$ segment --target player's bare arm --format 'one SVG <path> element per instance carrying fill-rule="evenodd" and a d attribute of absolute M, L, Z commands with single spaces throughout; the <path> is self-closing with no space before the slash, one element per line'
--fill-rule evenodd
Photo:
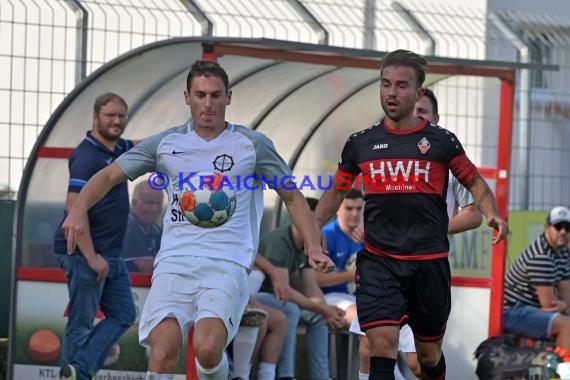
<path fill-rule="evenodd" d="M 492 244 L 494 245 L 506 238 L 509 232 L 507 222 L 500 217 L 499 214 L 495 198 L 486 181 L 482 178 L 478 172 L 477 172 L 468 188 L 480 207 L 487 220 L 487 225 L 497 231 L 497 233 L 492 240 Z"/>
<path fill-rule="evenodd" d="M 458 233 L 477 228 L 481 225 L 482 221 L 482 214 L 477 204 L 473 203 L 464 207 L 462 207 L 460 212 L 449 220 L 448 233 L 450 235 Z"/>
<path fill-rule="evenodd" d="M 334 270 L 335 266 L 328 256 L 324 253 L 320 243 L 320 238 L 321 234 L 314 221 L 312 213 L 303 195 L 298 189 L 288 190 L 280 187 L 277 191 L 284 202 L 291 218 L 294 224 L 302 236 L 305 253 L 308 256 L 310 265 L 314 268 L 321 271 L 328 272 Z"/>
<path fill-rule="evenodd" d="M 265 274 L 270 277 L 273 286 L 274 294 L 276 299 L 285 302 L 289 300 L 291 293 L 291 288 L 289 282 L 289 275 L 287 269 L 275 266 L 268 260 L 264 257 L 258 254 L 255 258 L 254 264 Z"/>
<path fill-rule="evenodd" d="M 341 271 L 330 273 L 323 273 L 317 272 L 316 276 L 319 287 L 324 287 L 331 286 L 353 282 L 355 277 L 355 268 L 345 271 Z"/>
<path fill-rule="evenodd" d="M 95 204 L 103 198 L 113 187 L 127 179 L 126 176 L 115 162 L 95 174 L 87 183 L 81 191 L 70 210 L 62 226 L 63 231 L 67 241 L 67 250 L 69 254 L 75 250 L 79 236 L 89 231 L 87 211 Z"/>
<path fill-rule="evenodd" d="M 108 273 L 109 268 L 108 263 L 100 254 L 96 253 L 94 247 L 90 232 L 89 221 L 86 219 L 86 228 L 83 234 L 77 237 L 77 244 L 87 263 L 91 270 L 93 270 L 97 275 L 97 281 L 100 282 L 104 281 Z M 66 211 L 68 214 L 76 201 L 79 194 L 75 192 L 68 192 L 66 202 Z M 72 254 L 74 251 L 68 252 L 68 254 Z"/>
<path fill-rule="evenodd" d="M 314 217 L 318 227 L 321 228 L 333 217 L 343 201 L 345 194 L 353 184 L 353 178 L 348 179 L 337 170 L 333 179 L 331 188 L 326 190 L 320 198 L 319 202 L 316 208 Z"/>

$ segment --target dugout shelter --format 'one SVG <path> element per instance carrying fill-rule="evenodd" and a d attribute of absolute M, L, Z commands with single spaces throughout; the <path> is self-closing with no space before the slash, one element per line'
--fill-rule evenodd
<path fill-rule="evenodd" d="M 189 120 L 189 111 L 183 97 L 188 70 L 196 59 L 217 59 L 228 72 L 233 96 L 226 115 L 229 121 L 263 132 L 273 140 L 278 150 L 298 176 L 315 176 L 334 173 L 343 144 L 351 133 L 368 127 L 383 117 L 379 102 L 379 69 L 384 52 L 361 50 L 263 39 L 199 38 L 188 37 L 156 42 L 133 50 L 100 67 L 69 94 L 53 114 L 39 137 L 25 169 L 16 210 L 13 259 L 15 276 L 12 287 L 10 335 L 10 371 L 13 378 L 36 378 L 38 366 L 51 366 L 53 362 L 34 362 L 26 351 L 31 334 L 40 328 L 62 329 L 66 294 L 64 274 L 57 266 L 52 249 L 54 231 L 62 217 L 67 187 L 67 158 L 91 127 L 93 101 L 100 94 L 111 91 L 122 95 L 129 105 L 129 120 L 124 137 L 140 139 Z M 464 378 L 465 365 L 474 369 L 472 354 L 477 344 L 488 336 L 501 333 L 501 311 L 506 243 L 490 247 L 490 231 L 482 230 L 476 250 L 487 250 L 486 275 L 470 276 L 453 273 L 452 284 L 453 308 L 444 347 L 446 353 L 450 378 Z M 525 64 L 426 57 L 430 63 L 425 87 L 457 75 L 490 78 L 498 90 L 492 99 L 494 114 L 489 117 L 494 141 L 487 150 L 485 164 L 478 167 L 494 189 L 502 218 L 507 218 L 515 75 L 516 70 Z M 285 218 L 275 193 L 268 190 L 265 197 L 264 232 L 276 226 Z M 132 274 L 133 287 L 141 302 L 150 283 L 149 275 Z M 37 300 L 44 299 L 54 307 L 52 318 Z M 113 369 L 119 371 L 138 371 L 125 364 Z M 308 195 L 319 195 L 318 189 L 309 189 Z"/>

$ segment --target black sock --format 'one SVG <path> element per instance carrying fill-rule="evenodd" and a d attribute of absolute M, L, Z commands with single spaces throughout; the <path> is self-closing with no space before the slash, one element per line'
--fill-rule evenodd
<path fill-rule="evenodd" d="M 435 367 L 427 367 L 420 363 L 421 371 L 421 379 L 426 380 L 445 380 L 446 370 L 446 365 L 444 355 L 442 351 L 441 356 L 439 361 Z"/>
<path fill-rule="evenodd" d="M 369 380 L 395 380 L 394 371 L 396 363 L 396 359 L 389 358 L 383 357 L 378 357 L 372 356 L 370 359 L 370 371 Z"/>

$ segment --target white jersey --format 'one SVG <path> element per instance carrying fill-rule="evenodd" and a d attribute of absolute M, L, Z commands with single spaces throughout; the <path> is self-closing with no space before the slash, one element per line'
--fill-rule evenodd
<path fill-rule="evenodd" d="M 247 268 L 251 268 L 258 246 L 260 225 L 263 212 L 263 189 L 260 178 L 269 178 L 268 187 L 279 188 L 284 183 L 283 179 L 290 178 L 291 172 L 284 160 L 277 153 L 272 142 L 265 135 L 242 126 L 228 124 L 226 129 L 218 136 L 210 141 L 197 136 L 190 121 L 188 124 L 173 128 L 150 137 L 146 139 L 115 161 L 130 180 L 149 172 L 165 173 L 169 182 L 165 189 L 168 195 L 168 208 L 164 216 L 163 231 L 161 246 L 155 261 L 155 267 L 164 257 L 177 256 L 199 256 L 232 261 Z M 235 190 L 236 204 L 233 216 L 223 225 L 213 228 L 204 228 L 196 226 L 187 221 L 179 205 L 180 200 L 190 177 L 200 172 L 218 173 L 231 183 L 231 187 Z"/>
<path fill-rule="evenodd" d="M 447 192 L 446 196 L 447 210 L 449 219 L 458 214 L 459 209 L 474 203 L 471 193 L 449 172 L 449 180 Z"/>

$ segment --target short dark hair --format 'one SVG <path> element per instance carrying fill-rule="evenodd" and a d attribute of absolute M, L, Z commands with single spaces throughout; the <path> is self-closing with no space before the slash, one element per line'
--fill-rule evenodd
<path fill-rule="evenodd" d="M 306 200 L 308 204 L 311 211 L 315 211 L 316 208 L 319 201 L 318 199 L 311 197 L 305 197 Z"/>
<path fill-rule="evenodd" d="M 426 96 L 430 101 L 432 105 L 432 112 L 434 115 L 438 115 L 438 102 L 436 97 L 434 93 L 431 89 L 427 88 L 423 88 L 422 91 L 422 96 Z"/>
<path fill-rule="evenodd" d="M 417 87 L 421 87 L 425 80 L 427 69 L 427 61 L 421 56 L 413 52 L 408 50 L 398 49 L 388 54 L 383 60 L 381 70 L 381 75 L 386 67 L 393 66 L 406 66 L 411 68 L 415 70 L 417 78 Z"/>
<path fill-rule="evenodd" d="M 187 79 L 187 87 L 188 91 L 191 87 L 192 81 L 195 77 L 206 76 L 204 77 L 214 76 L 219 77 L 223 82 L 227 93 L 229 86 L 229 81 L 228 76 L 226 72 L 219 63 L 213 61 L 197 60 L 192 66 L 188 74 Z"/>
<path fill-rule="evenodd" d="M 93 109 L 95 113 L 99 113 L 102 107 L 108 103 L 112 101 L 117 100 L 120 102 L 128 109 L 128 106 L 126 102 L 122 97 L 115 93 L 110 92 L 101 95 L 96 98 Z"/>
<path fill-rule="evenodd" d="M 361 191 L 357 189 L 353 188 L 350 188 L 345 195 L 344 199 L 363 199 L 363 195 Z"/>

